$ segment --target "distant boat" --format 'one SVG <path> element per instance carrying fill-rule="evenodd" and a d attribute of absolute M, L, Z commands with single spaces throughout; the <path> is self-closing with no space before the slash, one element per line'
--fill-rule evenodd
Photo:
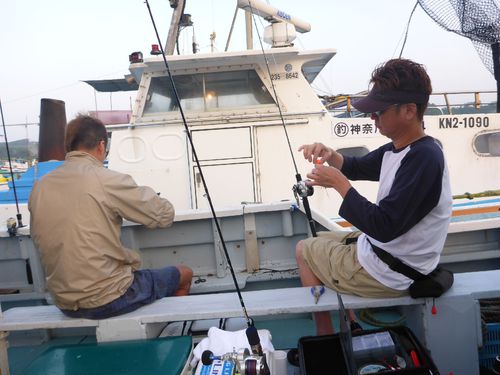
<path fill-rule="evenodd" d="M 29 167 L 29 166 L 28 162 L 20 161 L 11 161 L 12 168 L 12 172 L 15 173 L 22 173 L 26 172 Z M 2 161 L 0 167 L 0 174 L 4 175 L 9 174 L 10 174 L 11 171 L 10 166 L 8 161 Z"/>

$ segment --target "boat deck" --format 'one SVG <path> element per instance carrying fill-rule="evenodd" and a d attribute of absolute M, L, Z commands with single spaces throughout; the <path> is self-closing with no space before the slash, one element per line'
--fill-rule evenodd
<path fill-rule="evenodd" d="M 80 334 L 78 335 L 52 338 L 51 340 L 43 343 L 33 342 L 33 345 L 27 345 L 27 340 L 20 338 L 19 342 L 20 346 L 14 346 L 9 348 L 9 359 L 11 371 L 11 375 L 25 375 L 33 373 L 28 371 L 32 370 L 31 364 L 45 353 L 55 347 L 76 345 L 83 344 L 96 344 L 96 337 L 91 334 Z M 284 320 L 255 319 L 256 326 L 260 329 L 265 329 L 271 331 L 273 347 L 277 350 L 287 350 L 297 347 L 299 338 L 306 336 L 311 336 L 315 335 L 315 327 L 310 313 L 288 318 Z M 389 322 L 389 324 L 400 319 L 402 315 L 395 309 L 382 309 L 375 312 L 376 317 L 382 322 Z M 364 329 L 373 329 L 380 328 L 359 320 L 359 322 Z M 337 330 L 339 325 L 337 312 L 332 312 L 332 319 Z M 293 374 L 294 368 L 290 365 L 289 373 Z M 107 370 L 106 374 L 112 373 L 107 367 L 103 367 Z M 12 331 L 11 335 L 16 334 Z"/>

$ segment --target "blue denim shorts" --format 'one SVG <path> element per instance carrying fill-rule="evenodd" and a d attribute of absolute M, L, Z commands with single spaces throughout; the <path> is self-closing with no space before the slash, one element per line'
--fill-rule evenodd
<path fill-rule="evenodd" d="M 176 266 L 170 266 L 162 269 L 147 269 L 135 271 L 133 282 L 124 294 L 110 303 L 95 308 L 72 310 L 60 310 L 66 315 L 74 318 L 103 319 L 124 314 L 135 310 L 142 306 L 152 303 L 157 299 L 173 295 L 179 287 L 180 273 Z"/>

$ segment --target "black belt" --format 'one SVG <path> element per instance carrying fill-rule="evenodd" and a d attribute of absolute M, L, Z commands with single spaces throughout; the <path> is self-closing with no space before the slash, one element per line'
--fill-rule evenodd
<path fill-rule="evenodd" d="M 395 257 L 388 252 L 372 244 L 368 237 L 367 240 L 370 244 L 374 252 L 382 261 L 388 265 L 390 269 L 396 272 L 400 273 L 413 280 L 418 280 L 425 277 L 425 275 L 404 263 L 399 259 Z"/>

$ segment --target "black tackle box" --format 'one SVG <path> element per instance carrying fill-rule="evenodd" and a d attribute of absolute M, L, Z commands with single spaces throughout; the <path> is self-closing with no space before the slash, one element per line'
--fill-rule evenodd
<path fill-rule="evenodd" d="M 386 374 L 396 375 L 401 374 L 415 375 L 422 374 L 428 374 L 439 375 L 438 370 L 428 352 L 421 344 L 411 330 L 403 325 L 389 329 L 367 330 L 352 334 L 346 331 L 331 335 L 317 336 L 300 337 L 298 346 L 301 375 L 331 374 L 346 375 Z"/>
<path fill-rule="evenodd" d="M 352 334 L 349 328 L 348 321 L 341 295 L 337 294 L 339 305 L 339 318 L 340 332 L 336 334 L 319 336 L 300 337 L 298 346 L 301 375 L 317 375 L 322 374 L 345 375 L 387 374 L 394 375 L 404 374 L 411 375 L 440 375 L 428 352 L 409 328 L 405 326 L 394 327 L 390 329 L 366 330 Z"/>

